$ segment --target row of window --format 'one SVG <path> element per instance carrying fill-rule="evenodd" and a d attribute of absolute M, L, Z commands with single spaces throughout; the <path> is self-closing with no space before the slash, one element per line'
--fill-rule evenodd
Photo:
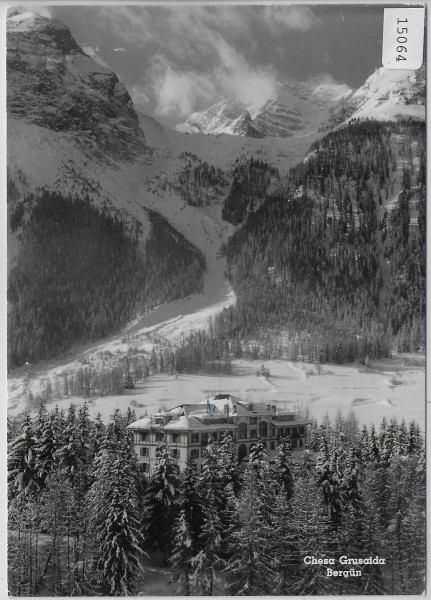
<path fill-rule="evenodd" d="M 144 442 L 160 442 L 164 440 L 164 434 L 160 432 L 156 432 L 150 433 L 151 432 L 134 431 L 133 433 L 134 443 L 138 444 Z"/>
<path fill-rule="evenodd" d="M 190 450 L 190 459 L 198 459 L 200 454 L 203 458 L 203 449 L 194 448 Z M 245 444 L 241 444 L 238 449 L 238 460 L 242 460 L 243 457 L 247 456 L 247 448 Z M 292 449 L 303 448 L 303 439 L 292 439 Z M 139 467 L 142 472 L 149 472 L 151 466 L 147 463 L 140 463 Z M 149 457 L 149 448 L 145 447 L 140 448 L 140 456 L 145 457 Z M 181 455 L 180 449 L 171 449 L 172 455 L 174 459 L 179 459 Z M 270 442 L 270 450 L 275 450 L 275 442 Z"/>
<path fill-rule="evenodd" d="M 244 439 L 248 438 L 255 439 L 259 436 L 264 437 L 268 437 L 268 427 L 266 422 L 261 422 L 258 429 L 251 429 L 249 433 L 247 423 L 241 422 L 238 428 L 238 439 Z M 209 436 L 212 436 L 215 442 L 221 440 L 224 432 L 208 432 L 196 433 L 191 433 L 191 444 L 200 443 L 204 444 L 208 443 Z M 305 435 L 305 426 L 300 427 L 270 428 L 270 436 L 275 437 L 277 433 L 280 436 L 301 435 Z M 134 432 L 134 440 L 135 444 L 152 441 L 158 442 L 163 441 L 164 437 L 163 433 L 158 433 Z M 181 439 L 182 434 L 176 433 L 168 434 L 167 442 L 177 444 L 184 440 Z"/>
<path fill-rule="evenodd" d="M 139 450 L 139 455 L 142 457 L 149 457 L 150 455 L 150 448 L 148 447 L 141 447 Z M 181 455 L 181 450 L 176 448 L 170 448 L 172 456 L 176 459 L 180 459 Z M 195 459 L 199 458 L 199 452 L 200 452 L 198 448 L 194 449 L 190 449 L 190 458 Z M 201 452 L 201 456 L 203 456 L 204 449 L 202 449 Z M 183 450 L 184 453 L 187 450 Z"/>

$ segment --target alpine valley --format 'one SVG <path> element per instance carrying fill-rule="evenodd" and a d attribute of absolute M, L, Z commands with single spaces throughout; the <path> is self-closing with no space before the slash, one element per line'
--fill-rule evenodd
<path fill-rule="evenodd" d="M 303 376 L 311 365 L 365 364 L 389 358 L 394 353 L 424 351 L 425 269 L 425 72 L 376 70 L 357 91 L 336 83 L 279 81 L 276 96 L 256 107 L 229 97 L 193 114 L 175 128 L 163 127 L 155 118 L 138 112 L 122 82 L 91 50 L 80 47 L 64 23 L 28 12 L 15 12 L 7 19 L 8 229 L 8 336 L 9 410 L 12 417 L 35 407 L 41 396 L 51 403 L 69 397 L 94 399 L 126 393 L 124 381 L 145 387 L 148 378 L 162 374 L 189 377 L 219 374 L 230 378 L 240 374 L 242 360 L 277 361 Z"/>

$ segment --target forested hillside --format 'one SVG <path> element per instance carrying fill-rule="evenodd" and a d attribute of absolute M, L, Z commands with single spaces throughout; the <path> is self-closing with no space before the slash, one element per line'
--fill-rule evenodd
<path fill-rule="evenodd" d="M 9 219 L 12 230 L 21 227 L 19 251 L 10 272 L 8 297 L 9 305 L 8 334 L 9 366 L 32 362 L 59 354 L 76 341 L 98 338 L 117 328 L 138 314 L 163 301 L 175 299 L 202 289 L 205 260 L 199 252 L 160 215 L 153 211 L 148 211 L 152 229 L 147 240 L 141 244 L 138 231 L 131 233 L 121 219 L 105 208 L 96 208 L 88 198 L 78 199 L 44 191 L 39 195 L 31 195 L 26 198 L 27 214 L 17 203 Z"/>
<path fill-rule="evenodd" d="M 387 356 L 393 347 L 412 352 L 424 345 L 425 278 L 425 129 L 422 123 L 381 123 L 374 120 L 351 123 L 315 142 L 305 160 L 291 171 L 276 193 L 272 193 L 257 211 L 252 213 L 225 247 L 229 277 L 237 296 L 237 305 L 225 310 L 216 321 L 216 330 L 222 338 L 242 340 L 257 336 L 261 339 L 276 338 L 282 329 L 288 332 L 292 347 L 300 345 L 309 360 L 325 362 L 343 362 L 367 356 Z"/>
<path fill-rule="evenodd" d="M 117 411 L 106 428 L 99 419 L 90 421 L 86 404 L 78 410 L 72 405 L 66 414 L 56 409 L 48 413 L 42 403 L 35 417 L 25 416 L 20 430 L 9 429 L 8 480 L 9 504 L 9 590 L 13 596 L 138 595 L 145 581 L 150 583 L 156 569 L 139 568 L 143 551 L 163 557 L 166 565 L 157 575 L 164 578 L 167 591 L 179 595 L 338 595 L 421 594 L 424 590 L 425 554 L 425 443 L 418 424 L 383 420 L 377 427 L 359 429 L 354 416 L 311 424 L 306 449 L 292 458 L 288 442 L 281 438 L 274 458 L 270 461 L 263 442 L 258 441 L 251 450 L 248 463 L 237 464 L 237 448 L 228 431 L 218 443 L 210 437 L 200 474 L 191 462 L 181 474 L 169 448 L 161 442 L 153 475 L 149 481 L 141 477 L 126 426 L 137 417 L 130 409 L 125 416 Z M 356 559 L 381 558 L 380 564 L 340 565 L 340 556 Z M 305 564 L 306 557 L 333 558 L 336 565 Z M 339 576 L 326 576 L 328 566 Z"/>
<path fill-rule="evenodd" d="M 213 165 L 209 165 L 206 161 L 202 161 L 197 155 L 189 152 L 182 152 L 178 158 L 184 164 L 178 174 L 179 190 L 182 200 L 192 206 L 200 207 L 208 205 L 219 201 L 228 185 L 228 183 L 221 169 L 216 169 Z"/>
<path fill-rule="evenodd" d="M 278 171 L 263 161 L 251 158 L 249 161 L 238 159 L 233 169 L 232 178 L 232 183 L 228 193 L 223 203 L 222 212 L 222 218 L 227 221 L 235 225 L 242 223 L 248 214 L 256 210 L 265 198 L 271 183 L 271 177 L 278 179 L 279 175 Z"/>

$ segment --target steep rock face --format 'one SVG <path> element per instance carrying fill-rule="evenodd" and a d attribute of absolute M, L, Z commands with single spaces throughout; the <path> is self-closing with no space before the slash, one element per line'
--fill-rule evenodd
<path fill-rule="evenodd" d="M 203 133 L 216 135 L 222 133 L 252 137 L 263 137 L 254 126 L 251 116 L 245 105 L 235 98 L 230 98 L 210 106 L 206 111 L 192 113 L 184 124 L 177 126 L 177 130 L 190 133 Z"/>
<path fill-rule="evenodd" d="M 264 137 L 290 137 L 295 131 L 299 131 L 303 129 L 303 117 L 299 110 L 295 108 L 289 108 L 275 99 L 267 101 L 259 111 L 254 121 L 254 124 Z"/>
<path fill-rule="evenodd" d="M 416 71 L 406 70 L 390 70 L 383 67 L 375 71 L 360 88 L 343 99 L 338 103 L 329 119 L 323 124 L 322 129 L 329 129 L 354 118 L 368 118 L 394 121 L 405 119 L 425 120 L 425 65 Z"/>
<path fill-rule="evenodd" d="M 130 161 L 149 152 L 128 92 L 113 72 L 86 55 L 73 38 L 68 28 L 61 22 L 26 12 L 12 16 L 7 21 L 7 109 L 9 118 L 16 118 L 54 131 L 70 133 L 85 152 L 101 160 L 106 156 L 118 160 Z"/>

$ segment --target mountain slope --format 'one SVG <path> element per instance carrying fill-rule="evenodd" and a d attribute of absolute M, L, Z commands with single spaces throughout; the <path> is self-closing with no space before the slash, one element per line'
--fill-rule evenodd
<path fill-rule="evenodd" d="M 322 129 L 329 129 L 351 119 L 357 119 L 372 118 L 378 120 L 398 120 L 411 118 L 417 120 L 425 121 L 425 66 L 416 71 L 406 70 L 392 70 L 382 67 L 374 72 L 361 87 L 341 100 Z"/>
<path fill-rule="evenodd" d="M 367 356 L 385 356 L 394 346 L 403 351 L 414 351 L 424 346 L 425 286 L 425 130 L 422 123 L 380 123 L 376 121 L 362 121 L 342 127 L 315 142 L 303 163 L 292 169 L 278 190 L 269 195 L 259 209 L 249 217 L 225 247 L 229 276 L 237 297 L 237 304 L 220 316 L 216 324 L 223 336 L 229 335 L 231 339 L 259 339 L 266 348 L 275 346 L 281 331 L 289 331 L 289 354 L 294 360 L 299 353 L 317 362 L 343 362 Z"/>

